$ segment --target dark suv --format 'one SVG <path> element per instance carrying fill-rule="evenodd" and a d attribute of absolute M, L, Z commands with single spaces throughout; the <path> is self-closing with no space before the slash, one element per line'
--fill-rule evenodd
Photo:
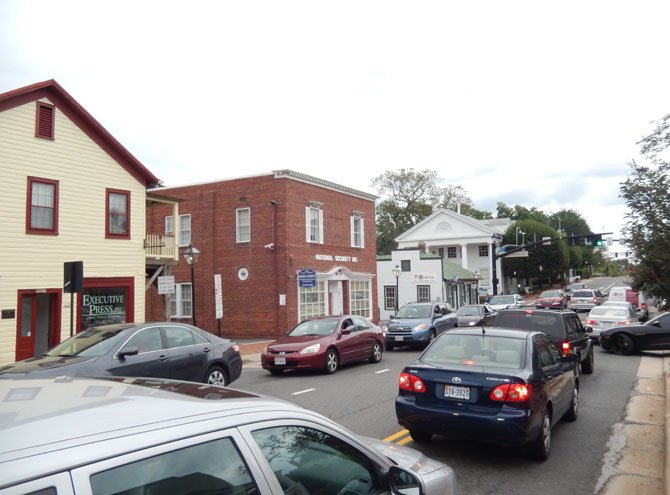
<path fill-rule="evenodd" d="M 443 302 L 415 302 L 406 304 L 398 310 L 397 315 L 392 315 L 391 320 L 381 327 L 386 335 L 386 349 L 390 351 L 397 346 L 426 346 L 442 331 L 453 328 L 457 325 L 457 318 L 455 313 L 449 305 Z"/>
<path fill-rule="evenodd" d="M 494 323 L 495 327 L 518 329 L 532 331 L 540 331 L 546 334 L 564 355 L 571 352 L 577 355 L 579 359 L 581 372 L 588 374 L 592 373 L 594 368 L 594 356 L 593 343 L 588 334 L 593 330 L 588 326 L 583 326 L 577 314 L 571 310 L 549 310 L 537 309 L 533 310 L 510 309 L 498 311 Z"/>

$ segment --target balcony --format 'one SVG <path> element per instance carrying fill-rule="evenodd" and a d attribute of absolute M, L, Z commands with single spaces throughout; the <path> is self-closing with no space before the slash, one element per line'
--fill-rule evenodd
<path fill-rule="evenodd" d="M 175 264 L 178 260 L 178 252 L 176 244 L 176 240 L 174 235 L 156 234 L 146 234 L 144 241 L 145 259 L 146 257 L 147 264 Z"/>

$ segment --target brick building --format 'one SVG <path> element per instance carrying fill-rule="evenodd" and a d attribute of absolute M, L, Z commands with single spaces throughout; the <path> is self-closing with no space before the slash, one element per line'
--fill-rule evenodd
<path fill-rule="evenodd" d="M 157 189 L 151 193 L 179 199 L 179 217 L 175 223 L 168 209 L 153 208 L 147 212 L 148 228 L 165 228 L 165 234 L 176 234 L 181 253 L 191 244 L 202 253 L 193 267 L 193 286 L 190 268 L 181 256 L 178 264 L 168 268 L 175 280 L 175 292 L 171 295 L 159 295 L 155 284 L 147 293 L 147 320 L 169 319 L 191 322 L 194 310 L 197 326 L 224 336 L 236 338 L 279 336 L 307 317 L 332 314 L 353 313 L 378 321 L 376 270 L 375 196 L 290 170 L 281 170 L 261 175 L 194 185 Z M 221 280 L 222 317 L 218 319 L 215 292 L 216 276 Z"/>

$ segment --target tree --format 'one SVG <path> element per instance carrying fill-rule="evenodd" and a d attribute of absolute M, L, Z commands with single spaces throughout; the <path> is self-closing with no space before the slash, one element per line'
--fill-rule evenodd
<path fill-rule="evenodd" d="M 532 220 L 539 223 L 548 224 L 547 215 L 543 212 L 534 207 L 529 209 L 520 205 L 515 205 L 514 207 L 510 207 L 502 202 L 497 202 L 497 218 L 509 218 L 514 221 L 527 220 Z"/>

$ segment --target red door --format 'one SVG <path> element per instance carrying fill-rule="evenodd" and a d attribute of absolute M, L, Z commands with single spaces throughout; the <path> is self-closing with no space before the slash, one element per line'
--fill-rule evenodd
<path fill-rule="evenodd" d="M 15 358 L 17 361 L 40 355 L 55 345 L 60 341 L 59 313 L 61 289 L 50 289 L 37 291 L 19 291 L 17 333 Z"/>

